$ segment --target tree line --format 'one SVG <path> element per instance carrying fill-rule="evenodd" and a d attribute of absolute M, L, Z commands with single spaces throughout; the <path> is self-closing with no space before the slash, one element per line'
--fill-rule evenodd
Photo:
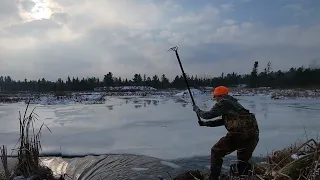
<path fill-rule="evenodd" d="M 36 92 L 59 91 L 90 91 L 98 87 L 127 86 L 148 86 L 160 89 L 174 88 L 181 89 L 186 87 L 184 79 L 182 75 L 177 75 L 174 79 L 170 80 L 163 73 L 159 78 L 158 74 L 151 77 L 139 74 L 134 74 L 132 79 L 117 77 L 114 76 L 112 72 L 108 72 L 102 79 L 95 77 L 91 77 L 79 79 L 78 77 L 68 77 L 64 80 L 60 78 L 56 82 L 49 81 L 43 78 L 38 80 L 14 80 L 9 76 L 0 76 L 0 91 L 31 91 Z M 246 85 L 252 88 L 261 87 L 284 88 L 311 87 L 320 87 L 320 67 L 314 67 L 304 68 L 303 66 L 298 68 L 291 68 L 287 71 L 273 71 L 270 62 L 268 64 L 263 70 L 259 72 L 259 62 L 255 61 L 251 73 L 241 75 L 234 72 L 226 74 L 222 73 L 219 77 L 199 77 L 196 75 L 187 75 L 189 85 L 196 88 L 206 86 L 214 87 L 219 85 L 223 85 L 233 87 L 240 85 Z"/>

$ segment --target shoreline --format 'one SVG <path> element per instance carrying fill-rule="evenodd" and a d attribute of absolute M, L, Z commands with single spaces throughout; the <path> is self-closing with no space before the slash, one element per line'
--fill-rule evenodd
<path fill-rule="evenodd" d="M 29 92 L 0 92 L 0 103 L 26 103 L 30 100 L 30 104 L 43 104 L 47 105 L 62 104 L 105 104 L 105 97 L 124 97 L 137 96 L 141 98 L 150 98 L 154 97 L 161 98 L 169 98 L 178 97 L 185 98 L 189 97 L 189 93 L 186 89 L 182 90 L 176 89 L 168 89 L 166 90 L 138 91 L 123 91 L 101 92 L 92 91 L 80 92 L 46 92 L 42 93 L 38 92 L 37 93 Z M 293 89 L 282 89 L 260 88 L 230 88 L 230 95 L 235 96 L 266 96 L 270 98 L 275 100 L 294 99 L 320 99 L 320 89 L 297 88 Z M 205 95 L 210 96 L 211 92 L 211 88 L 203 88 L 195 89 L 191 88 L 194 95 Z"/>

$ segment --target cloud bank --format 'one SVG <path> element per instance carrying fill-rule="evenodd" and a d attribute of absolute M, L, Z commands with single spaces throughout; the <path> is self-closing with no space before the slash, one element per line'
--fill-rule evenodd
<path fill-rule="evenodd" d="M 254 61 L 259 61 L 261 71 L 269 60 L 272 64 L 274 70 L 281 69 L 285 70 L 291 67 L 308 66 L 311 62 L 320 58 L 320 2 L 316 0 L 305 1 L 295 0 L 271 0 L 267 3 L 255 0 L 239 0 L 217 1 L 201 0 L 197 1 L 187 0 L 168 0 L 164 1 L 148 0 L 36 0 L 0 0 L 0 74 L 11 76 L 18 79 L 38 79 L 43 77 L 53 80 L 70 76 L 86 77 L 91 76 L 101 77 L 110 71 L 116 76 L 132 78 L 134 72 L 150 75 L 166 73 L 170 78 L 181 73 L 177 62 L 174 53 L 165 52 L 172 46 L 178 46 L 180 55 L 186 72 L 192 74 L 219 76 L 223 72 L 247 73 L 251 71 Z"/>

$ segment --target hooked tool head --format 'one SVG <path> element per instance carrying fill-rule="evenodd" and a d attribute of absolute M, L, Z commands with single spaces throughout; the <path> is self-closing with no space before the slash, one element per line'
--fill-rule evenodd
<path fill-rule="evenodd" d="M 177 51 L 178 49 L 178 47 L 176 46 L 171 48 L 166 52 L 171 51 Z"/>

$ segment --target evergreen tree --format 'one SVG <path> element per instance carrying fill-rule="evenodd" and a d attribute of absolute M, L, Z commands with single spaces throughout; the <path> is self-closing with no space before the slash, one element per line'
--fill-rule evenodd
<path fill-rule="evenodd" d="M 142 81 L 142 78 L 140 74 L 135 74 L 133 80 L 134 84 L 139 85 L 141 85 Z"/>
<path fill-rule="evenodd" d="M 162 89 L 167 88 L 169 87 L 169 79 L 167 78 L 166 77 L 164 73 L 161 78 L 161 88 L 164 88 Z"/>
<path fill-rule="evenodd" d="M 159 88 L 159 83 L 160 83 L 159 79 L 157 75 L 154 75 L 152 79 L 152 87 L 157 88 Z"/>
<path fill-rule="evenodd" d="M 94 88 L 103 86 L 142 85 L 151 86 L 157 88 L 172 88 L 185 89 L 186 87 L 183 75 L 178 75 L 170 81 L 163 73 L 160 78 L 156 74 L 151 78 L 144 74 L 142 79 L 141 74 L 133 74 L 133 81 L 126 79 L 124 80 L 120 77 L 114 78 L 112 73 L 110 72 L 104 76 L 102 81 L 95 77 L 90 77 L 79 79 L 79 77 L 72 77 L 72 80 L 69 75 L 64 82 L 60 77 L 56 82 L 48 81 L 43 78 L 36 80 L 14 80 L 9 76 L 0 76 L 0 91 L 32 91 L 36 92 L 57 91 L 85 91 L 93 90 Z M 272 71 L 271 63 L 269 61 L 265 69 L 258 74 L 258 61 L 256 61 L 253 66 L 252 73 L 240 75 L 234 72 L 230 73 L 223 73 L 218 77 L 201 76 L 201 78 L 196 75 L 187 76 L 189 84 L 194 87 L 205 86 L 215 87 L 219 85 L 234 86 L 241 84 L 246 84 L 254 88 L 264 86 L 269 86 L 275 88 L 279 88 L 312 87 L 320 87 L 320 68 L 311 67 L 307 68 L 301 67 L 296 68 L 292 67 L 287 71 Z"/>
<path fill-rule="evenodd" d="M 252 72 L 251 73 L 251 78 L 250 87 L 257 87 L 257 82 L 258 84 L 257 80 L 258 72 L 258 61 L 255 61 Z"/>

